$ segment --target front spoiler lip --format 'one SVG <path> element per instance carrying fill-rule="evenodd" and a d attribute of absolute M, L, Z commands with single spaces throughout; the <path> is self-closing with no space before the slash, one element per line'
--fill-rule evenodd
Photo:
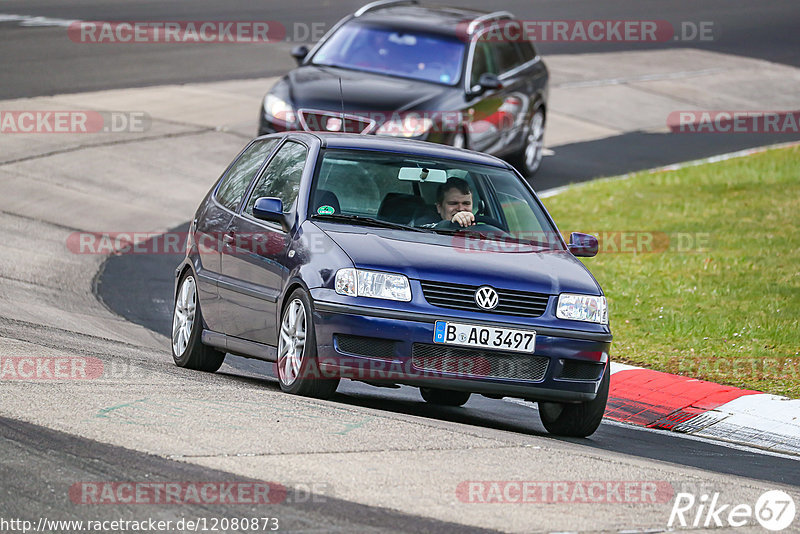
<path fill-rule="evenodd" d="M 473 378 L 452 378 L 445 376 L 426 378 L 418 378 L 407 376 L 397 376 L 384 380 L 372 379 L 372 381 L 406 385 L 414 387 L 429 387 L 462 391 L 481 394 L 506 396 L 535 401 L 546 401 L 576 403 L 591 401 L 596 397 L 596 388 L 600 380 L 591 383 L 595 388 L 594 392 L 552 389 L 542 385 L 542 381 L 525 384 L 482 380 Z M 348 376 L 352 369 L 321 361 L 320 368 L 335 375 L 340 371 L 341 377 L 370 382 L 369 377 L 356 377 Z"/>
<path fill-rule="evenodd" d="M 415 312 L 391 310 L 321 301 L 315 301 L 313 305 L 316 312 L 367 316 L 380 318 L 432 323 L 438 320 L 452 320 L 453 317 Z M 605 342 L 611 342 L 614 337 L 610 334 L 546 327 L 533 326 L 538 335 Z M 508 324 L 490 320 L 486 321 L 482 320 L 484 324 L 500 327 L 508 327 Z"/>

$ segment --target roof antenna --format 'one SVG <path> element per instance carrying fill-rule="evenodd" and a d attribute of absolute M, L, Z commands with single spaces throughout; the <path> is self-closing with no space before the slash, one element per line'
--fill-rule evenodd
<path fill-rule="evenodd" d="M 340 94 L 341 110 L 341 117 L 342 123 L 343 133 L 347 133 L 346 130 L 346 123 L 344 107 L 343 92 L 342 85 L 342 81 L 341 77 L 338 77 L 339 83 Z"/>

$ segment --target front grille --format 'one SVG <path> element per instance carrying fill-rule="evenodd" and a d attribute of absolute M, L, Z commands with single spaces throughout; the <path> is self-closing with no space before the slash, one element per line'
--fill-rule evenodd
<path fill-rule="evenodd" d="M 371 132 L 375 125 L 375 121 L 368 118 L 355 115 L 343 114 L 339 113 L 313 110 L 299 110 L 299 115 L 300 123 L 306 131 L 319 132 L 335 132 L 358 133 L 366 134 Z"/>
<path fill-rule="evenodd" d="M 474 298 L 475 292 L 481 286 L 475 286 L 427 281 L 421 281 L 422 288 L 424 297 L 431 305 L 455 309 L 527 317 L 540 317 L 547 307 L 549 295 L 543 294 L 494 288 L 497 292 L 499 297 L 498 304 L 493 310 L 485 310 L 477 306 Z"/>
<path fill-rule="evenodd" d="M 361 356 L 390 360 L 394 359 L 395 346 L 395 342 L 383 339 L 370 337 L 347 335 L 338 334 L 336 337 L 337 348 L 342 352 L 348 353 Z"/>
<path fill-rule="evenodd" d="M 575 380 L 597 380 L 600 376 L 605 365 L 601 363 L 585 362 L 570 360 L 564 360 L 561 373 L 559 378 Z"/>
<path fill-rule="evenodd" d="M 463 376 L 473 376 L 514 379 L 538 382 L 544 379 L 549 363 L 549 358 L 545 357 L 516 353 L 490 351 L 478 349 L 458 348 L 432 344 L 414 343 L 412 349 L 412 362 L 414 367 L 420 370 L 424 370 L 448 373 Z"/>

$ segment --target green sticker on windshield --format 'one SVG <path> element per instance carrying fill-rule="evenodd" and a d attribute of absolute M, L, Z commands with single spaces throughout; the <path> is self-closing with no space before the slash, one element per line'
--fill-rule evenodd
<path fill-rule="evenodd" d="M 335 211 L 333 207 L 328 205 L 325 205 L 321 206 L 317 209 L 317 213 L 321 215 L 330 215 L 334 214 Z"/>

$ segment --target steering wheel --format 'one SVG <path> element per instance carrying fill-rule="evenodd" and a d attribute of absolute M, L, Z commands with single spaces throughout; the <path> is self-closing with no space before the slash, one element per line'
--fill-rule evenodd
<path fill-rule="evenodd" d="M 463 227 L 458 224 L 448 220 L 444 220 L 437 224 L 435 228 L 467 233 L 471 232 L 475 233 L 496 234 L 503 237 L 511 236 L 511 235 L 500 227 L 500 223 L 491 218 L 483 216 L 476 216 L 476 224 L 467 227 Z"/>

